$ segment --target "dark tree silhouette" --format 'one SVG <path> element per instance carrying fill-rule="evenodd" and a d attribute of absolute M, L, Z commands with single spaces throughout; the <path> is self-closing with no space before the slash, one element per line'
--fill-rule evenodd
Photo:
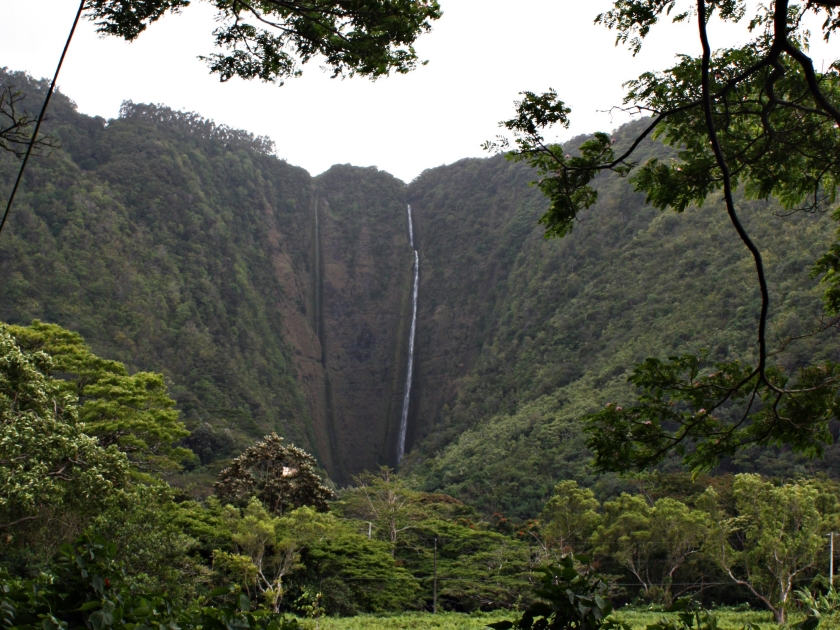
<path fill-rule="evenodd" d="M 333 495 L 332 491 L 322 484 L 322 480 L 315 472 L 316 460 L 307 452 L 292 445 L 285 445 L 283 439 L 273 432 L 234 460 L 232 465 L 221 472 L 215 486 L 215 492 L 223 502 L 239 506 L 245 506 L 251 497 L 257 497 L 269 511 L 277 515 L 304 506 L 310 506 L 324 513 L 329 510 L 328 501 Z"/>

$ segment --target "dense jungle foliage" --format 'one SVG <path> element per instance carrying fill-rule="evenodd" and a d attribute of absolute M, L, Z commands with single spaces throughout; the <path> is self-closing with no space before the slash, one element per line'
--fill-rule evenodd
<path fill-rule="evenodd" d="M 0 332 L 0 528 L 0 576 L 5 626 L 34 628 L 47 618 L 58 627 L 107 627 L 155 622 L 208 627 L 226 615 L 252 627 L 295 627 L 294 615 L 305 618 L 419 610 L 474 612 L 537 606 L 541 574 L 553 566 L 577 576 L 573 555 L 590 554 L 604 576 L 578 585 L 585 600 L 596 584 L 604 599 L 670 605 L 689 592 L 712 604 L 750 603 L 770 610 L 779 621 L 811 595 L 805 586 L 825 583 L 827 534 L 840 524 L 840 485 L 825 478 L 775 483 L 753 473 L 694 479 L 684 474 L 655 474 L 636 481 L 633 491 L 600 503 L 592 491 L 570 480 L 559 483 L 537 519 L 516 522 L 497 514 L 487 521 L 473 508 L 450 496 L 419 491 L 388 467 L 356 477 L 352 486 L 333 490 L 315 473 L 312 457 L 273 434 L 252 446 L 219 475 L 215 495 L 200 501 L 170 487 L 165 474 L 196 455 L 173 444 L 186 433 L 177 418 L 164 414 L 174 406 L 157 374 L 126 375 L 124 365 L 94 356 L 77 334 L 37 322 L 30 327 L 4 326 Z M 168 466 L 150 465 L 149 453 L 168 453 Z M 131 378 L 144 384 L 132 389 Z"/>

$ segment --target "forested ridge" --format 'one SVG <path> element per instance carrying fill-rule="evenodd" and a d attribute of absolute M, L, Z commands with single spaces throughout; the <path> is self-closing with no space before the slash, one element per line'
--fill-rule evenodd
<path fill-rule="evenodd" d="M 267 141 L 162 107 L 125 103 L 120 118 L 108 122 L 79 115 L 67 98 L 59 93 L 47 128 L 63 145 L 48 158 L 33 162 L 0 253 L 5 277 L 0 318 L 16 324 L 38 319 L 59 323 L 81 333 L 99 354 L 123 361 L 133 369 L 155 369 L 167 374 L 183 417 L 191 429 L 202 427 L 204 463 L 231 454 L 231 439 L 241 448 L 273 429 L 314 451 L 326 468 L 345 481 L 363 467 L 388 461 L 388 371 L 397 369 L 395 331 L 400 321 L 403 275 L 411 271 L 407 253 L 402 252 L 405 228 L 403 184 L 376 169 L 333 168 L 316 183 L 307 173 L 267 153 Z M 362 391 L 386 386 L 352 407 L 340 396 L 357 396 L 360 371 L 342 366 L 375 363 Z M 370 415 L 379 419 L 375 436 L 365 434 L 366 447 L 352 447 L 358 433 L 366 432 Z M 5 81 L 37 93 L 36 84 L 21 74 L 4 76 Z M 316 258 L 314 213 L 320 213 L 322 242 Z M 9 183 L 16 161 L 3 155 L 4 180 Z M 323 321 L 316 322 L 316 295 L 324 297 Z M 345 451 L 333 453 L 336 430 Z M 374 310 L 367 299 L 391 301 Z"/>
<path fill-rule="evenodd" d="M 122 118 L 108 122 L 78 115 L 67 98 L 57 94 L 47 128 L 61 138 L 62 146 L 47 159 L 34 161 L 9 230 L 0 247 L 4 276 L 2 303 L 4 321 L 24 324 L 35 318 L 62 324 L 81 333 L 100 354 L 124 361 L 134 369 L 155 367 L 169 376 L 184 418 L 194 422 L 228 418 L 222 427 L 254 436 L 276 426 L 308 445 L 313 443 L 302 394 L 294 377 L 278 309 L 272 307 L 282 299 L 283 288 L 272 272 L 269 226 L 274 222 L 295 220 L 294 212 L 276 212 L 265 221 L 266 204 L 285 209 L 312 204 L 307 174 L 234 140 L 228 143 L 180 116 L 168 122 L 155 121 L 153 108 L 124 107 Z M 16 162 L 3 156 L 4 182 L 8 182 Z M 3 76 L 5 81 L 18 82 L 24 78 Z"/>

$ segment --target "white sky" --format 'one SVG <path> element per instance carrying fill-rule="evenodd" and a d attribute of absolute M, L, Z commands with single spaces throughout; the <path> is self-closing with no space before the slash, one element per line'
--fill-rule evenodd
<path fill-rule="evenodd" d="M 99 38 L 88 21 L 79 26 L 58 82 L 61 89 L 77 103 L 81 112 L 113 119 L 122 100 L 162 103 L 176 109 L 191 110 L 216 121 L 274 139 L 278 156 L 317 175 L 336 163 L 375 165 L 408 182 L 425 169 L 483 153 L 478 145 L 498 134 L 498 121 L 510 117 L 519 91 L 541 92 L 552 86 L 572 109 L 572 128 L 560 138 L 598 130 L 610 130 L 625 120 L 602 111 L 621 103 L 622 83 L 646 70 L 666 68 L 677 53 L 700 54 L 695 24 L 655 28 L 635 60 L 625 48 L 614 48 L 614 34 L 592 23 L 595 16 L 612 4 L 606 0 L 441 0 L 444 15 L 418 43 L 418 51 L 429 64 L 408 75 L 398 75 L 372 82 L 366 79 L 332 80 L 314 62 L 304 66 L 304 76 L 281 87 L 235 79 L 222 85 L 196 56 L 212 52 L 213 9 L 197 1 L 182 14 L 166 16 L 130 44 L 114 38 Z M 27 71 L 37 77 L 51 77 L 78 5 L 75 0 L 0 0 L 0 66 Z M 817 66 L 840 56 L 837 40 L 829 47 L 816 41 L 812 53 Z M 713 48 L 721 47 L 742 35 L 744 26 L 711 31 Z"/>

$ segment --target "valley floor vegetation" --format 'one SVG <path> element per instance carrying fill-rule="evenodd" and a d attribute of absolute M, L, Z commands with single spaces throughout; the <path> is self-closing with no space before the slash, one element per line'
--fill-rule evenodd
<path fill-rule="evenodd" d="M 828 533 L 839 529 L 840 485 L 830 479 L 772 480 L 753 474 L 696 478 L 683 474 L 650 474 L 638 477 L 627 492 L 602 497 L 570 480 L 559 483 L 538 518 L 517 522 L 498 513 L 486 515 L 448 495 L 423 492 L 387 467 L 357 476 L 351 486 L 339 489 L 320 476 L 315 458 L 272 433 L 231 460 L 218 476 L 213 495 L 200 499 L 166 483 L 173 472 L 197 460 L 161 374 L 128 372 L 122 364 L 95 356 L 78 334 L 38 321 L 29 326 L 3 326 L 0 338 L 0 623 L 8 628 L 254 627 L 278 630 L 312 622 L 325 628 L 514 626 L 503 620 L 546 607 L 574 589 L 584 601 L 598 601 L 606 619 L 610 606 L 679 607 L 688 595 L 708 606 L 735 606 L 763 612 L 723 619 L 786 621 L 789 614 L 829 617 L 840 602 L 827 585 Z M 622 612 L 608 618 L 629 628 L 648 617 Z M 550 591 L 567 582 L 571 590 L 558 599 Z M 441 617 L 427 615 L 436 605 Z"/>

